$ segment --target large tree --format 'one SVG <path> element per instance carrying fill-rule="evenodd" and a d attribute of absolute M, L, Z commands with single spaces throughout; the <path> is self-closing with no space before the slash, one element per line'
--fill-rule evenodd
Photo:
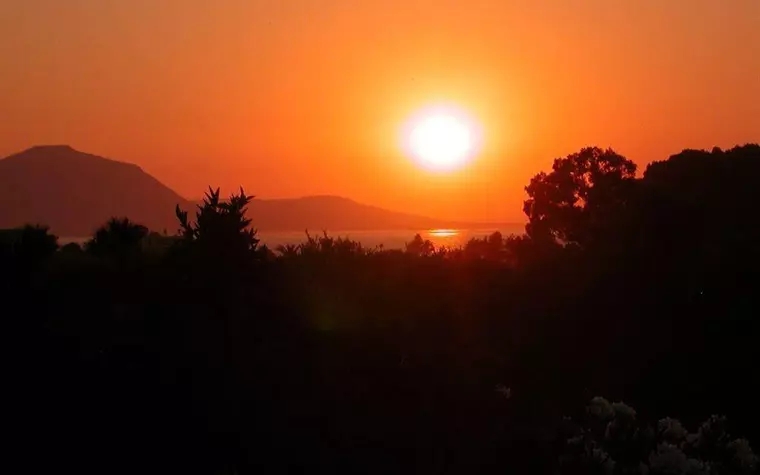
<path fill-rule="evenodd" d="M 555 159 L 551 173 L 542 172 L 532 178 L 526 190 L 529 197 L 524 203 L 524 212 L 530 220 L 525 231 L 535 240 L 588 247 L 608 233 L 630 200 L 632 187 L 635 182 L 636 164 L 610 149 L 603 150 L 597 147 L 588 147 L 566 157 Z"/>
<path fill-rule="evenodd" d="M 756 218 L 760 192 L 757 182 L 760 175 L 760 145 L 748 144 L 727 150 L 685 150 L 665 160 L 650 163 L 643 175 L 642 189 L 646 197 L 642 214 L 646 219 L 643 223 L 649 231 L 650 238 L 648 249 L 655 254 L 658 264 L 668 261 L 680 269 L 690 269 L 690 279 L 700 273 L 714 281 L 716 285 L 728 287 L 732 286 L 730 277 L 738 272 L 753 273 L 760 262 L 760 252 L 757 245 L 760 240 L 760 226 Z"/>

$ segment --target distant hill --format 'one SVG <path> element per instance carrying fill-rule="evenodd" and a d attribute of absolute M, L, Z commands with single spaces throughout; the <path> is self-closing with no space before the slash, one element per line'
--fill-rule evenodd
<path fill-rule="evenodd" d="M 176 204 L 193 214 L 194 203 L 182 197 L 134 164 L 124 163 L 77 151 L 68 146 L 38 146 L 0 160 L 0 229 L 14 227 L 29 223 L 49 225 L 58 236 L 82 237 L 91 235 L 97 227 L 113 216 L 125 216 L 156 231 L 174 233 L 179 226 L 174 212 Z M 252 200 L 248 213 L 255 227 L 261 231 L 386 230 L 441 228 L 471 228 L 486 227 L 497 229 L 499 225 L 483 225 L 448 221 L 392 211 L 358 203 L 349 199 L 333 196 L 312 196 L 292 199 Z M 233 190 L 222 190 L 224 195 Z"/>
<path fill-rule="evenodd" d="M 257 229 L 264 231 L 302 231 L 307 229 L 312 231 L 331 230 L 388 230 L 405 229 L 414 230 L 434 228 L 467 228 L 480 227 L 476 224 L 448 221 L 410 214 L 391 211 L 373 206 L 358 203 L 350 199 L 334 196 L 310 196 L 301 198 L 287 199 L 270 199 L 264 200 L 254 199 L 249 207 L 249 215 Z"/>
<path fill-rule="evenodd" d="M 116 161 L 80 152 L 68 146 L 38 146 L 0 160 L 0 228 L 14 227 L 28 223 L 47 224 L 58 236 L 90 236 L 99 225 L 114 216 L 125 216 L 154 230 L 174 232 L 179 227 L 173 210 L 178 203 L 184 207 L 192 206 L 186 200 L 135 165 Z"/>

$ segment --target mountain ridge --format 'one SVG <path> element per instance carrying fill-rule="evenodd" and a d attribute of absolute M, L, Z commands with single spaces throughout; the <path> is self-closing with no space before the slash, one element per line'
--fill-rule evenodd
<path fill-rule="evenodd" d="M 479 223 L 435 218 L 409 213 L 389 210 L 374 205 L 364 204 L 350 198 L 333 195 L 311 195 L 294 198 L 254 198 L 248 207 L 249 217 L 254 219 L 254 226 L 261 231 L 279 231 L 328 230 L 355 231 L 378 230 L 416 230 L 432 228 L 497 228 L 508 223 Z M 321 210 L 319 215 L 315 217 L 311 210 Z"/>
<path fill-rule="evenodd" d="M 49 225 L 52 231 L 60 235 L 77 236 L 89 235 L 112 216 L 126 216 L 155 230 L 177 229 L 174 205 L 189 206 L 187 200 L 144 171 L 138 165 L 114 160 L 78 151 L 67 145 L 46 145 L 33 147 L 0 160 L 0 202 L 7 205 L 0 207 L 0 228 L 13 227 L 29 223 Z"/>
<path fill-rule="evenodd" d="M 90 236 L 98 226 L 114 216 L 125 216 L 154 230 L 172 233 L 177 230 L 178 224 L 174 211 L 176 206 L 191 211 L 200 201 L 186 199 L 135 164 L 81 152 L 68 145 L 38 145 L 0 160 L 0 203 L 11 204 L 0 208 L 0 228 L 14 227 L 26 224 L 44 224 L 50 226 L 52 232 L 65 236 Z M 386 209 L 337 195 L 326 194 L 292 198 L 252 199 L 248 209 L 248 216 L 253 219 L 253 226 L 260 231 L 347 230 L 397 230 L 404 229 L 497 227 L 495 223 L 470 223 L 439 219 Z"/>

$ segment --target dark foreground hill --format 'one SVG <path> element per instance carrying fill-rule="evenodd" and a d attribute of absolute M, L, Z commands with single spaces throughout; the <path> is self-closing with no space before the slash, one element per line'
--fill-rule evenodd
<path fill-rule="evenodd" d="M 28 223 L 49 225 L 56 234 L 66 236 L 88 236 L 101 224 L 113 216 L 126 216 L 155 230 L 176 231 L 177 221 L 173 211 L 176 205 L 191 206 L 186 200 L 134 164 L 124 163 L 77 151 L 68 146 L 38 146 L 0 160 L 0 222 L 0 228 L 14 227 Z"/>
<path fill-rule="evenodd" d="M 68 146 L 39 146 L 11 156 L 0 161 L 0 229 L 29 224 L 46 224 L 59 236 L 88 236 L 100 225 L 113 216 L 125 216 L 156 231 L 176 232 L 178 224 L 174 211 L 177 204 L 188 211 L 194 205 L 135 165 L 80 152 Z M 479 225 L 448 221 L 390 211 L 334 196 L 315 196 L 293 199 L 253 200 L 247 213 L 258 230 L 271 231 L 405 229 L 409 230 L 446 227 L 473 228 Z"/>

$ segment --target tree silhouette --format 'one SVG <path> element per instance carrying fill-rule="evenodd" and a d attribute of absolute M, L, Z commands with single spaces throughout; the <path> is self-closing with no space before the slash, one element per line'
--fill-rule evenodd
<path fill-rule="evenodd" d="M 34 267 L 47 260 L 55 253 L 58 248 L 57 236 L 49 233 L 49 227 L 38 225 L 27 225 L 22 228 L 0 231 L 0 248 L 2 248 L 1 254 L 8 258 L 14 259 L 17 263 L 28 266 Z"/>
<path fill-rule="evenodd" d="M 278 245 L 275 249 L 277 253 L 281 256 L 285 258 L 294 258 L 299 256 L 301 246 L 294 244 L 284 244 L 282 245 Z"/>
<path fill-rule="evenodd" d="M 760 236 L 760 227 L 754 219 L 747 219 L 756 213 L 756 203 L 760 196 L 756 183 L 760 170 L 760 145 L 749 144 L 724 151 L 716 147 L 710 152 L 699 150 L 685 150 L 665 161 L 653 162 L 647 166 L 642 181 L 651 200 L 646 212 L 649 217 L 659 220 L 654 224 L 661 233 L 680 234 L 673 239 L 680 242 L 685 236 L 711 241 L 714 248 L 721 246 L 728 250 L 738 246 L 749 248 Z M 714 226 L 719 218 L 726 226 Z"/>
<path fill-rule="evenodd" d="M 133 222 L 126 218 L 118 218 L 114 217 L 96 231 L 92 239 L 85 244 L 85 250 L 94 255 L 101 257 L 107 257 L 122 260 L 141 252 L 142 241 L 148 234 L 148 229 L 144 226 Z"/>
<path fill-rule="evenodd" d="M 405 249 L 406 253 L 416 256 L 430 256 L 434 254 L 435 248 L 431 241 L 423 239 L 420 234 L 416 234 L 411 242 L 405 244 Z"/>
<path fill-rule="evenodd" d="M 566 157 L 555 159 L 551 173 L 542 172 L 532 178 L 526 190 L 529 197 L 524 203 L 523 211 L 530 220 L 525 229 L 530 237 L 539 242 L 556 242 L 587 247 L 600 240 L 623 207 L 628 203 L 635 179 L 636 165 L 611 149 L 603 150 L 596 147 L 588 147 Z"/>
<path fill-rule="evenodd" d="M 250 227 L 251 221 L 246 215 L 248 205 L 253 197 L 246 195 L 241 187 L 239 194 L 232 194 L 227 201 L 220 200 L 220 189 L 209 189 L 201 205 L 197 206 L 195 222 L 188 220 L 188 213 L 177 206 L 175 211 L 180 223 L 180 232 L 183 244 L 199 259 L 203 260 L 204 265 L 238 265 L 264 256 L 258 252 L 259 239 L 256 237 L 257 231 Z"/>
<path fill-rule="evenodd" d="M 486 237 L 482 238 L 471 238 L 465 245 L 463 250 L 465 258 L 470 259 L 486 260 L 496 262 L 501 262 L 505 261 L 507 256 L 503 237 L 501 233 L 497 231 Z"/>
<path fill-rule="evenodd" d="M 758 441 L 757 372 L 760 304 L 756 281 L 760 235 L 754 216 L 759 196 L 760 146 L 745 146 L 730 150 L 688 151 L 651 165 L 639 180 L 628 162 L 610 151 L 587 149 L 556 162 L 555 169 L 534 179 L 529 190 L 530 236 L 492 234 L 454 250 L 436 246 L 419 233 L 401 250 L 370 250 L 347 238 L 307 234 L 305 244 L 280 247 L 278 260 L 258 262 L 266 252 L 245 214 L 250 198 L 241 191 L 227 201 L 211 189 L 193 216 L 176 209 L 181 228 L 178 236 L 142 235 L 137 225 L 117 220 L 93 238 L 89 251 L 126 256 L 125 265 L 114 265 L 70 245 L 54 254 L 55 240 L 43 227 L 0 231 L 0 247 L 12 258 L 0 261 L 0 291 L 8 317 L 3 320 L 13 356 L 10 390 L 13 440 L 29 441 L 22 458 L 73 467 L 89 461 L 94 471 L 185 473 L 219 473 L 224 466 L 249 474 L 275 462 L 286 471 L 401 473 L 480 472 L 575 474 L 757 473 L 758 461 L 749 444 Z M 597 398 L 586 408 L 584 403 L 598 391 L 636 401 L 636 409 Z M 42 256 L 37 265 L 17 261 L 16 256 Z M 426 457 L 408 451 L 422 442 Z"/>

